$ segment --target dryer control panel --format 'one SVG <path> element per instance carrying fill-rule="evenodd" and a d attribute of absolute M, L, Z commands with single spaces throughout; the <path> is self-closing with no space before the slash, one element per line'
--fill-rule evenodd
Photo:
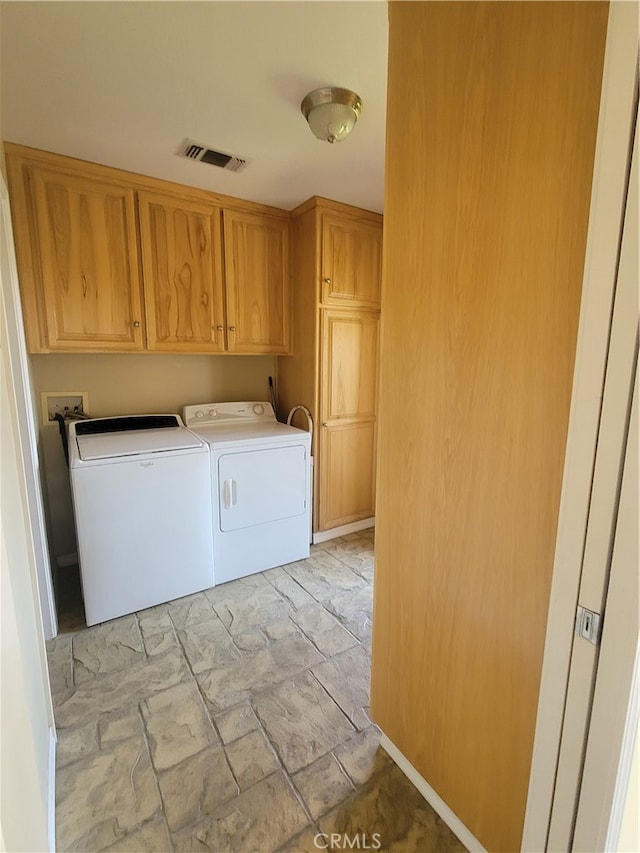
<path fill-rule="evenodd" d="M 247 401 L 245 402 L 233 402 L 209 403 L 187 406 L 183 410 L 183 420 L 187 426 L 197 427 L 208 424 L 255 421 L 263 422 L 276 421 L 276 417 L 271 403 L 264 401 Z"/>

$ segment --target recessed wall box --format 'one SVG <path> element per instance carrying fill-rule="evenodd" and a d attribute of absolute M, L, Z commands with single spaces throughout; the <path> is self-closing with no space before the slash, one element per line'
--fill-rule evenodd
<path fill-rule="evenodd" d="M 56 426 L 55 414 L 76 413 L 80 412 L 88 414 L 88 392 L 80 391 L 67 391 L 61 392 L 50 391 L 46 392 L 41 392 L 41 414 L 43 426 Z"/>

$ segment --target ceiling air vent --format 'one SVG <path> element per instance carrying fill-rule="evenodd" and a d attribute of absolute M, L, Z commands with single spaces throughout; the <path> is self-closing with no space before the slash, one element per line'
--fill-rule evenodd
<path fill-rule="evenodd" d="M 187 140 L 181 147 L 179 154 L 184 157 L 193 160 L 199 161 L 222 168 L 229 171 L 238 172 L 242 171 L 249 162 L 245 159 L 212 149 L 206 146 Z"/>

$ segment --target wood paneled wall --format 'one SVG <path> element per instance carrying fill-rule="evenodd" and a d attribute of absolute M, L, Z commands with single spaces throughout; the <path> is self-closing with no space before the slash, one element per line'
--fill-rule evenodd
<path fill-rule="evenodd" d="M 473 834 L 488 850 L 518 850 L 526 802 L 568 421 L 608 10 L 607 4 L 586 2 L 390 2 L 387 161 L 383 276 L 372 707 L 374 720 Z"/>

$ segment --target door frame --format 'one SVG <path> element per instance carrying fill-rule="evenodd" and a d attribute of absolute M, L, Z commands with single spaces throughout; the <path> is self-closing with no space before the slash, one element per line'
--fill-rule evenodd
<path fill-rule="evenodd" d="M 55 781 L 56 731 L 44 640 L 57 635 L 57 622 L 38 468 L 35 419 L 31 405 L 31 395 L 8 194 L 4 174 L 0 172 L 0 244 L 2 293 L 0 311 L 0 334 L 3 338 L 3 375 L 0 381 L 7 379 L 8 423 L 12 426 L 15 440 L 11 447 L 17 468 L 18 492 L 7 497 L 6 505 L 17 506 L 25 526 L 25 550 L 17 556 L 25 561 L 12 572 L 6 562 L 7 555 L 2 547 L 3 592 L 7 583 L 10 616 L 8 620 L 7 671 L 23 666 L 27 659 L 30 663 L 28 683 L 14 677 L 16 694 L 23 710 L 27 710 L 22 747 L 17 740 L 8 759 L 9 770 L 18 762 L 25 771 L 24 781 L 36 775 L 37 787 L 29 793 L 35 823 L 32 828 L 36 834 L 40 832 L 38 812 L 40 799 L 45 812 L 48 850 L 55 851 Z M 35 653 L 30 641 L 26 643 L 28 659 L 20 651 L 25 644 L 20 638 L 20 631 L 35 629 Z M 21 576 L 24 583 L 19 584 L 21 605 L 14 596 L 12 575 Z M 5 648 L 3 644 L 2 666 L 3 678 L 5 670 Z M 3 621 L 2 642 L 6 640 Z"/>
<path fill-rule="evenodd" d="M 640 645 L 638 603 L 638 522 L 639 502 L 638 389 L 637 362 L 633 404 L 624 463 L 620 498 L 612 556 L 611 571 L 606 603 L 606 613 L 586 745 L 583 776 L 577 807 L 572 849 L 579 851 L 600 850 L 618 850 L 623 814 L 626 803 L 639 720 L 638 671 Z"/>
<path fill-rule="evenodd" d="M 3 175 L 0 182 L 0 204 L 2 208 L 2 239 L 7 256 L 8 281 L 5 285 L 4 293 L 8 332 L 8 345 L 16 390 L 17 419 L 20 427 L 19 436 L 23 455 L 30 530 L 33 542 L 37 574 L 36 579 L 45 640 L 57 636 L 58 628 L 52 574 L 45 521 L 41 482 L 39 471 L 39 454 L 37 444 L 37 429 L 32 394 L 19 287 L 8 189 Z"/>
<path fill-rule="evenodd" d="M 534 852 L 546 849 L 553 800 L 569 673 L 575 619 L 600 419 L 621 233 L 625 208 L 637 92 L 638 48 L 638 4 L 613 0 L 610 4 L 583 285 L 571 405 L 547 628 L 528 796 L 521 850 Z"/>
<path fill-rule="evenodd" d="M 582 797 L 581 784 L 591 788 L 586 768 L 583 775 L 586 741 L 591 739 L 592 704 L 604 681 L 626 693 L 632 676 L 624 669 L 628 650 L 634 645 L 628 640 L 638 632 L 637 612 L 615 605 L 614 589 L 622 582 L 630 598 L 635 585 L 637 594 L 637 578 L 627 562 L 612 561 L 625 452 L 633 445 L 633 435 L 629 433 L 629 417 L 637 354 L 638 326 L 638 182 L 640 177 L 636 139 L 634 148 L 621 245 L 597 448 L 579 592 L 579 605 L 604 617 L 607 638 L 621 629 L 627 639 L 611 672 L 606 671 L 612 662 L 603 648 L 609 641 L 603 636 L 601 644 L 574 637 L 560 751 L 548 843 L 550 849 L 564 849 L 570 846 L 575 833 L 578 800 Z M 611 748 L 616 731 L 612 728 L 604 750 Z M 620 699 L 619 707 L 627 707 L 628 697 Z M 602 811 L 594 805 L 594 814 Z"/>

